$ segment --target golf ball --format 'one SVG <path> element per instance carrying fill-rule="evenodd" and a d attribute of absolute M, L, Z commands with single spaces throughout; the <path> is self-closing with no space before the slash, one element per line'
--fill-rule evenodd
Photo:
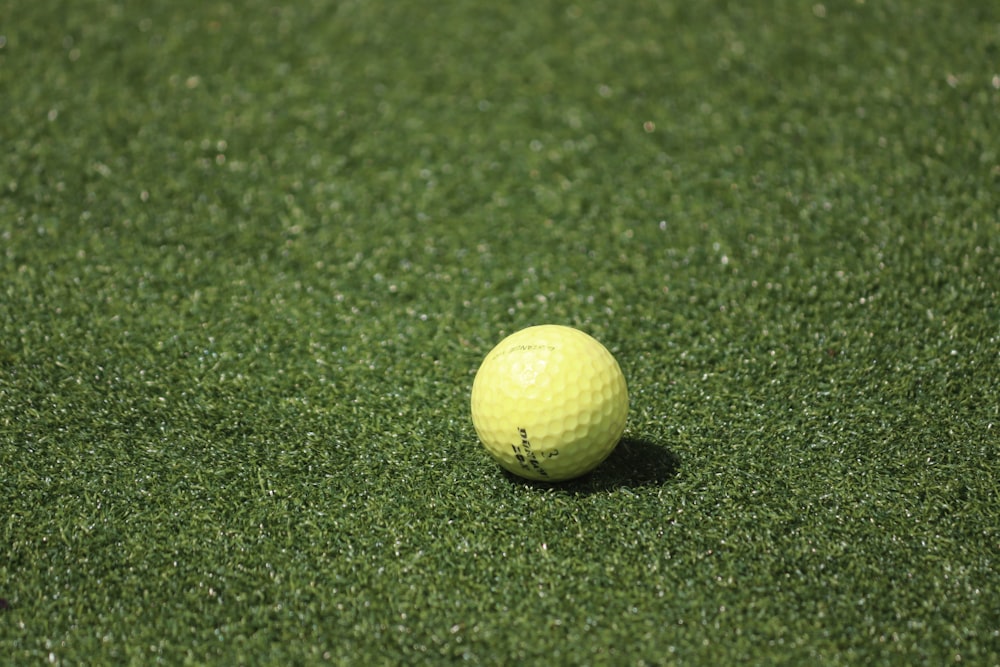
<path fill-rule="evenodd" d="M 532 480 L 557 481 L 574 478 L 592 470 L 612 452 L 623 434 L 628 410 L 628 396 L 625 378 L 616 360 L 604 346 L 592 337 L 574 328 L 556 325 L 541 325 L 527 328 L 508 336 L 486 355 L 476 375 L 471 394 L 471 410 L 474 427 L 484 447 L 501 466 L 513 473 Z"/>

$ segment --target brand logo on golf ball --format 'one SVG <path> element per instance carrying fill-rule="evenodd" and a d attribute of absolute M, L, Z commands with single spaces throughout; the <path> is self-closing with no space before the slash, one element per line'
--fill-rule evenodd
<path fill-rule="evenodd" d="M 532 446 L 526 428 L 517 428 L 520 439 L 520 444 L 515 443 L 511 445 L 514 453 L 515 457 L 523 467 L 547 478 L 548 474 L 542 466 Z M 552 458 L 558 455 L 558 450 L 552 450 L 541 454 L 546 458 Z"/>

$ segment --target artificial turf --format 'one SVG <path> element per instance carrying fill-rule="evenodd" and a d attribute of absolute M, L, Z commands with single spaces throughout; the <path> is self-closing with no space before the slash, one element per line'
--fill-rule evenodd
<path fill-rule="evenodd" d="M 772 2 L 607 1 L 157 2 L 9 0 L 0 9 L 0 663 L 9 664 L 800 664 L 1000 664 L 1000 143 L 1000 4 L 967 0 Z M 564 485 L 534 485 L 503 474 L 476 442 L 467 403 L 477 363 L 504 334 L 543 321 L 581 327 L 614 351 L 629 381 L 632 408 L 623 444 L 594 474 Z"/>

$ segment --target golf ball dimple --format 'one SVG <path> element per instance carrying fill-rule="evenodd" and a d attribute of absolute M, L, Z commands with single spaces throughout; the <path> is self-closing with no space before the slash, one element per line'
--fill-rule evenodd
<path fill-rule="evenodd" d="M 577 477 L 594 469 L 613 451 L 624 431 L 628 409 L 628 395 L 625 379 L 616 360 L 604 346 L 592 337 L 574 328 L 556 325 L 540 325 L 521 330 L 507 337 L 488 353 L 477 372 L 472 388 L 471 405 L 473 425 L 484 447 L 501 466 L 513 473 L 532 480 L 559 481 Z"/>

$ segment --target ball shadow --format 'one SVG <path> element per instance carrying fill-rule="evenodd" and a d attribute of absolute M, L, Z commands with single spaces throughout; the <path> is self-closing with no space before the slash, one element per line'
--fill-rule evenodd
<path fill-rule="evenodd" d="M 578 478 L 561 482 L 535 482 L 526 480 L 511 473 L 505 473 L 511 481 L 531 486 L 569 493 L 584 494 L 607 491 L 622 488 L 630 488 L 660 485 L 677 476 L 680 469 L 680 458 L 665 446 L 645 438 L 628 436 L 623 438 L 609 457 L 591 472 Z"/>

